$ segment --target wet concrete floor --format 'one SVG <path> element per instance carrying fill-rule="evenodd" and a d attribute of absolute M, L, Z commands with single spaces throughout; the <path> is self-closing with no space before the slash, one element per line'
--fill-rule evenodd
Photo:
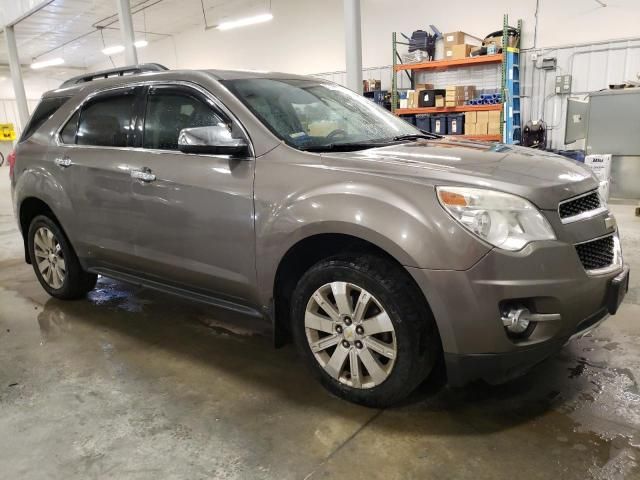
<path fill-rule="evenodd" d="M 228 313 L 103 278 L 85 301 L 63 302 L 49 298 L 40 287 L 30 267 L 23 262 L 21 243 L 9 202 L 6 168 L 0 169 L 0 429 L 0 479 L 303 479 L 338 478 L 363 479 L 518 478 L 607 479 L 640 478 L 640 219 L 633 216 L 633 206 L 614 205 L 622 233 L 626 259 L 635 270 L 629 294 L 621 310 L 594 333 L 571 344 L 523 378 L 501 386 L 472 385 L 462 389 L 443 388 L 432 380 L 402 406 L 382 411 L 355 406 L 328 395 L 307 373 L 290 346 L 279 351 L 271 348 L 268 325 L 256 325 Z"/>

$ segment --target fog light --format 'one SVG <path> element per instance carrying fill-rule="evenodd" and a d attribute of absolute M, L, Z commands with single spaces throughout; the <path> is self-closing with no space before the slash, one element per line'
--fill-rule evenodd
<path fill-rule="evenodd" d="M 525 332 L 529 326 L 531 322 L 529 318 L 532 313 L 526 308 L 514 308 L 509 310 L 506 314 L 503 314 L 502 319 L 503 324 L 510 333 L 517 334 L 521 334 Z"/>

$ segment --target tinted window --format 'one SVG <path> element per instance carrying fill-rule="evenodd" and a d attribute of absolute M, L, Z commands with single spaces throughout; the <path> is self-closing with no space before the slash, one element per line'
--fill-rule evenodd
<path fill-rule="evenodd" d="M 187 128 L 217 125 L 221 123 L 229 124 L 219 111 L 212 105 L 197 96 L 182 90 L 160 88 L 150 90 L 146 108 L 143 143 L 144 148 L 168 150 L 178 150 L 178 137 L 181 130 Z"/>
<path fill-rule="evenodd" d="M 62 142 L 66 144 L 74 144 L 76 140 L 76 134 L 79 116 L 79 109 L 71 118 L 67 123 L 60 133 L 60 137 Z"/>
<path fill-rule="evenodd" d="M 52 98 L 45 98 L 39 103 L 25 129 L 20 141 L 26 140 L 46 122 L 70 97 L 56 97 Z"/>
<path fill-rule="evenodd" d="M 80 145 L 88 145 L 114 147 L 127 147 L 129 136 L 133 134 L 131 120 L 135 97 L 131 92 L 103 97 L 93 100 L 84 106 L 81 113 L 77 134 L 76 143 Z"/>

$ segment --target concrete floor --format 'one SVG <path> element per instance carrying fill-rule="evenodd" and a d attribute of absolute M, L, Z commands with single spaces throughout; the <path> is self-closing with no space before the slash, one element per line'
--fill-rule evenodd
<path fill-rule="evenodd" d="M 6 167 L 0 170 L 0 333 L 0 477 L 10 479 L 137 479 L 160 478 L 287 479 L 330 478 L 402 479 L 413 478 L 529 478 L 598 479 L 640 478 L 640 291 L 640 222 L 630 206 L 614 206 L 622 233 L 626 258 L 635 270 L 630 291 L 620 312 L 591 335 L 566 346 L 562 352 L 519 380 L 497 387 L 477 385 L 455 390 L 427 385 L 403 406 L 382 411 L 361 408 L 332 397 L 307 375 L 291 348 L 272 350 L 267 326 L 253 326 L 224 312 L 104 279 L 86 301 L 62 302 L 49 298 L 40 287 L 30 267 L 23 262 L 21 242 L 10 207 Z"/>

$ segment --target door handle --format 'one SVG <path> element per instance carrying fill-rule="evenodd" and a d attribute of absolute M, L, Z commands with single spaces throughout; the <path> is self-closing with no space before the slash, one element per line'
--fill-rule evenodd
<path fill-rule="evenodd" d="M 65 156 L 66 157 L 59 157 L 55 158 L 54 163 L 58 166 L 64 169 L 72 165 L 73 165 L 73 163 L 70 158 Z"/>
<path fill-rule="evenodd" d="M 130 172 L 131 177 L 134 179 L 139 180 L 143 182 L 151 182 L 156 180 L 156 176 L 149 168 L 145 167 L 141 169 L 132 169 Z"/>

